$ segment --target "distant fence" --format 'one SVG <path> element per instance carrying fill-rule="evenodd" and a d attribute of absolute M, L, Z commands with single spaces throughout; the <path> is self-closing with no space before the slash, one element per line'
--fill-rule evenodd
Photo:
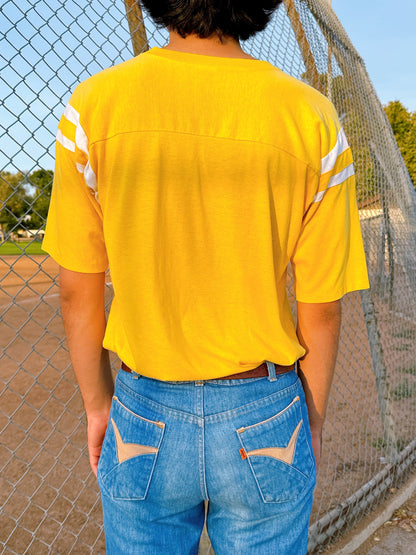
<path fill-rule="evenodd" d="M 142 49 L 166 43 L 166 32 L 158 31 L 145 16 L 146 32 L 138 5 L 133 1 L 92 0 L 86 4 L 71 0 L 61 3 L 8 0 L 0 6 L 0 79 L 1 85 L 0 124 L 2 128 L 0 151 L 0 224 L 4 240 L 0 246 L 0 507 L 0 543 L 9 553 L 105 553 L 97 482 L 89 470 L 82 403 L 71 368 L 60 314 L 56 263 L 39 250 L 39 237 L 44 226 L 51 186 L 55 130 L 63 108 L 76 84 L 91 74 L 139 53 Z M 415 194 L 386 118 L 365 71 L 364 64 L 325 0 L 285 0 L 268 29 L 245 44 L 245 49 L 258 58 L 265 59 L 322 91 L 334 101 L 353 150 L 358 182 L 358 198 L 372 291 L 352 294 L 343 300 L 344 315 L 339 356 L 325 431 L 325 446 L 314 504 L 310 534 L 310 552 L 319 550 L 359 519 L 413 469 L 416 458 L 416 216 Z M 108 284 L 107 299 L 110 303 L 112 292 Z"/>

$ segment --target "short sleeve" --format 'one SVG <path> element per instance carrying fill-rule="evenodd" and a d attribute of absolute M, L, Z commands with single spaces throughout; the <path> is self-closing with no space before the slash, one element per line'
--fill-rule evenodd
<path fill-rule="evenodd" d="M 301 302 L 310 303 L 330 302 L 339 299 L 345 294 L 351 291 L 369 288 L 366 264 L 355 192 L 355 181 L 353 159 L 345 134 L 335 114 L 328 121 L 322 124 L 320 172 L 316 178 L 310 203 L 303 218 L 301 229 L 291 261 L 294 273 L 296 299 Z"/>
<path fill-rule="evenodd" d="M 60 121 L 56 139 L 56 155 L 53 187 L 44 240 L 42 246 L 60 265 L 69 270 L 87 273 L 97 273 L 107 270 L 108 262 L 103 233 L 103 218 L 98 196 L 96 174 L 90 164 L 88 136 L 81 123 L 80 112 L 74 106 L 76 98 L 68 104 Z"/>

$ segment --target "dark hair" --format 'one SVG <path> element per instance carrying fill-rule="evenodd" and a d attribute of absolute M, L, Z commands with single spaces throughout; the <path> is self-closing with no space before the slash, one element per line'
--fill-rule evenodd
<path fill-rule="evenodd" d="M 216 32 L 221 40 L 223 36 L 230 36 L 237 40 L 245 40 L 263 30 L 267 25 L 273 13 L 283 0 L 142 0 L 143 6 L 158 26 L 162 26 L 175 31 L 183 38 L 191 34 L 196 34 L 201 38 L 207 38 Z"/>

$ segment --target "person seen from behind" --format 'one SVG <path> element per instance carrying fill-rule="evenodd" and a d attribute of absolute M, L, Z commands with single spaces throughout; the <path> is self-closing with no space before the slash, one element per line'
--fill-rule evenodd
<path fill-rule="evenodd" d="M 107 554 L 196 554 L 206 514 L 207 529 L 216 555 L 245 554 L 306 554 L 309 516 L 322 446 L 322 431 L 338 346 L 342 297 L 348 292 L 369 287 L 355 197 L 353 160 L 333 105 L 314 89 L 244 51 L 239 43 L 264 29 L 281 0 L 143 0 L 144 7 L 157 24 L 169 29 L 169 43 L 94 75 L 76 87 L 58 126 L 53 193 L 43 247 L 60 265 L 61 304 L 70 353 L 87 414 L 90 463 L 101 489 Z M 292 264 L 297 308 L 297 324 L 292 315 L 286 290 L 287 268 Z M 114 295 L 107 323 L 104 298 L 105 272 L 110 269 Z M 114 385 L 107 351 L 114 351 L 123 363 Z"/>

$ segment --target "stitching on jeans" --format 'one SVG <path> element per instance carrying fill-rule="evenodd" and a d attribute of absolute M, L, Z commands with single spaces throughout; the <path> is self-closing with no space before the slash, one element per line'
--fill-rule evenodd
<path fill-rule="evenodd" d="M 293 384 L 270 395 L 233 409 L 211 415 L 205 416 L 205 423 L 213 423 L 230 419 L 254 407 L 259 408 L 270 404 L 279 398 L 284 397 L 294 392 L 299 390 L 300 382 L 299 377 Z M 147 398 L 139 393 L 136 392 L 123 382 L 117 376 L 117 386 L 124 390 L 128 394 L 149 407 L 154 408 L 166 414 L 177 417 L 185 421 L 193 423 L 199 423 L 200 419 L 198 416 L 165 406 Z M 206 382 L 205 387 L 209 387 L 209 382 Z M 274 381 L 272 385 L 277 384 Z M 215 383 L 212 387 L 216 387 Z"/>
<path fill-rule="evenodd" d="M 175 416 L 184 420 L 191 423 L 199 423 L 201 419 L 197 416 L 190 413 L 183 412 L 173 408 L 167 407 L 152 400 L 136 392 L 127 385 L 121 381 L 117 379 L 117 387 L 125 391 L 126 394 L 131 396 L 145 405 L 151 408 L 156 409 L 163 413 L 168 415 Z"/>
<path fill-rule="evenodd" d="M 299 390 L 300 381 L 298 377 L 295 383 L 287 387 L 272 394 L 252 402 L 227 411 L 222 412 L 204 417 L 206 422 L 216 422 L 236 417 L 241 413 L 243 413 L 252 408 L 260 408 L 268 405 L 280 398 L 285 397 Z M 272 385 L 276 383 L 274 381 Z"/>
<path fill-rule="evenodd" d="M 151 420 L 140 415 L 131 410 L 119 400 L 117 396 L 114 395 L 113 398 L 120 406 L 128 412 L 135 417 L 154 425 L 158 426 L 159 428 L 163 428 L 165 427 L 165 423 L 158 421 Z"/>
<path fill-rule="evenodd" d="M 290 409 L 295 403 L 300 401 L 300 397 L 296 396 L 289 404 L 288 406 L 287 406 L 278 413 L 267 419 L 256 423 L 249 426 L 242 427 L 237 430 L 238 433 L 242 433 L 246 430 L 262 425 L 276 418 L 279 418 L 284 415 L 284 413 Z"/>

